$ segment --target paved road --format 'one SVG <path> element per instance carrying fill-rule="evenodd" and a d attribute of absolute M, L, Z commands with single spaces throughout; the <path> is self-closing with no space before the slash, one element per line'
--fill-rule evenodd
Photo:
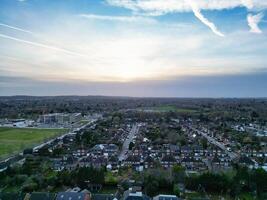
<path fill-rule="evenodd" d="M 232 160 L 237 158 L 238 156 L 239 155 L 233 152 L 228 151 L 225 145 L 222 143 L 218 141 L 214 138 L 210 136 L 206 133 L 195 128 L 191 126 L 187 125 L 186 127 L 198 133 L 199 134 L 200 134 L 204 137 L 211 143 L 214 145 L 215 145 L 227 153 L 230 158 L 231 160 L 232 158 Z M 173 121 L 180 122 L 176 120 L 175 120 Z"/>
<path fill-rule="evenodd" d="M 72 128 L 70 131 L 56 138 L 54 138 L 48 141 L 34 147 L 33 150 L 37 150 L 45 146 L 46 145 L 50 144 L 56 140 L 57 139 L 63 139 L 65 136 L 73 134 Z M 92 124 L 97 121 L 97 119 L 93 119 L 95 120 L 92 120 L 78 128 L 75 128 L 75 131 L 79 131 Z"/>
<path fill-rule="evenodd" d="M 11 156 L 2 161 L 0 161 L 0 163 L 4 163 L 1 165 L 0 166 L 0 172 L 5 170 L 7 166 L 7 165 L 11 165 L 18 162 L 22 161 L 24 159 L 23 155 L 22 158 L 20 160 L 14 159 L 17 157 L 21 154 L 24 152 L 22 152 L 16 155 Z M 67 135 L 73 134 L 72 130 L 71 130 L 66 133 L 62 135 L 45 142 L 34 147 L 33 148 L 35 151 L 41 148 L 46 145 L 50 144 L 56 140 L 57 138 L 61 139 L 63 138 Z M 99 119 L 93 119 L 86 124 L 78 128 L 76 128 L 76 131 L 78 131 L 92 124 L 98 120 Z"/>
<path fill-rule="evenodd" d="M 235 159 L 239 156 L 236 153 L 228 151 L 226 147 L 223 143 L 219 142 L 214 138 L 208 135 L 206 135 L 208 134 L 204 132 L 192 127 L 187 127 L 195 131 L 199 134 L 200 134 L 204 137 L 211 143 L 215 145 L 226 152 L 231 159 Z"/>
<path fill-rule="evenodd" d="M 129 144 L 133 141 L 134 137 L 138 132 L 139 130 L 139 126 L 141 125 L 137 124 L 134 124 L 128 135 L 128 136 L 124 142 L 122 148 L 121 152 L 119 156 L 119 161 L 125 160 L 126 158 L 126 153 L 128 152 L 129 148 Z"/>

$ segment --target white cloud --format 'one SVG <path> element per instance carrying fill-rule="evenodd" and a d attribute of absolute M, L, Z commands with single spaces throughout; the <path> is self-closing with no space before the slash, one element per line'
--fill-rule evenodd
<path fill-rule="evenodd" d="M 161 14 L 173 12 L 190 12 L 191 10 L 190 4 L 189 6 L 186 0 L 105 0 L 109 4 L 115 6 L 123 7 L 137 12 L 158 12 L 158 14 Z M 193 0 L 197 4 L 200 10 L 217 10 L 230 9 L 238 7 L 243 7 L 259 9 L 267 9 L 267 1 L 263 0 L 207 0 Z"/>
<path fill-rule="evenodd" d="M 257 11 L 258 10 L 263 10 L 267 8 L 267 0 L 105 0 L 109 5 L 121 7 L 126 8 L 132 10 L 135 14 L 144 15 L 154 16 L 159 15 L 163 15 L 168 13 L 183 12 L 189 12 L 193 11 L 195 15 L 200 21 L 206 25 L 216 34 L 220 36 L 224 35 L 217 29 L 215 25 L 202 15 L 200 11 L 203 10 L 218 10 L 231 9 L 239 7 L 245 7 L 251 10 Z"/>
<path fill-rule="evenodd" d="M 258 25 L 264 16 L 263 13 L 260 13 L 255 15 L 249 14 L 247 17 L 248 24 L 250 28 L 250 32 L 255 33 L 262 33 L 262 32 L 259 27 Z"/>
<path fill-rule="evenodd" d="M 254 6 L 253 0 L 241 0 L 241 1 L 245 7 L 249 8 L 247 9 L 252 9 Z"/>
<path fill-rule="evenodd" d="M 151 18 L 139 16 L 116 16 L 104 15 L 86 14 L 81 14 L 78 16 L 85 18 L 95 20 L 115 21 L 122 22 L 141 22 L 154 23 L 157 21 Z"/>

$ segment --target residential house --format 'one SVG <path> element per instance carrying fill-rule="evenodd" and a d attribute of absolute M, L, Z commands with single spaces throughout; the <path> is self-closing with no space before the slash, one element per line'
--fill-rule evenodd
<path fill-rule="evenodd" d="M 132 188 L 129 188 L 129 190 L 125 191 L 123 195 L 122 200 L 150 200 L 150 197 L 149 197 L 141 192 L 142 191 L 137 191 Z"/>
<path fill-rule="evenodd" d="M 56 197 L 56 200 L 90 200 L 90 195 L 88 193 L 76 192 L 59 192 Z"/>
<path fill-rule="evenodd" d="M 175 195 L 171 195 L 161 194 L 159 195 L 158 195 L 154 197 L 153 196 L 153 200 L 182 200 Z"/>
<path fill-rule="evenodd" d="M 174 158 L 175 157 L 171 155 L 168 155 L 164 156 L 161 160 L 161 165 L 165 168 L 170 168 L 174 166 L 177 162 L 178 161 Z"/>
<path fill-rule="evenodd" d="M 54 200 L 55 196 L 55 195 L 51 193 L 39 192 L 34 192 L 30 194 L 30 196 L 29 200 Z M 24 200 L 26 200 L 25 198 Z"/>
<path fill-rule="evenodd" d="M 151 156 L 147 156 L 144 160 L 144 168 L 146 169 L 155 167 L 155 162 L 153 158 Z"/>

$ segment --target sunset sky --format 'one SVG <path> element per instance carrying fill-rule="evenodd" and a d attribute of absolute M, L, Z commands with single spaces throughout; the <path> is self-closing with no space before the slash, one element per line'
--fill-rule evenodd
<path fill-rule="evenodd" d="M 175 97 L 267 97 L 267 1 L 263 0 L 0 0 L 0 95 L 95 95 Z"/>

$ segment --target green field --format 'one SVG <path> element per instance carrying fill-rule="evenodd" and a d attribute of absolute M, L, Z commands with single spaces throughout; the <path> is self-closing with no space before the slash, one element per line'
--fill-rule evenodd
<path fill-rule="evenodd" d="M 196 112 L 196 110 L 184 108 L 178 108 L 174 106 L 170 105 L 165 105 L 167 106 L 163 105 L 165 106 L 159 106 L 147 108 L 147 110 L 149 110 L 157 112 L 171 112 L 186 113 L 191 113 Z"/>
<path fill-rule="evenodd" d="M 0 159 L 2 159 L 8 156 L 19 152 L 25 149 L 25 148 L 29 148 L 32 147 L 58 135 L 60 135 L 67 131 L 65 130 L 67 129 L 46 129 L 24 128 L 8 128 L 0 127 Z"/>

